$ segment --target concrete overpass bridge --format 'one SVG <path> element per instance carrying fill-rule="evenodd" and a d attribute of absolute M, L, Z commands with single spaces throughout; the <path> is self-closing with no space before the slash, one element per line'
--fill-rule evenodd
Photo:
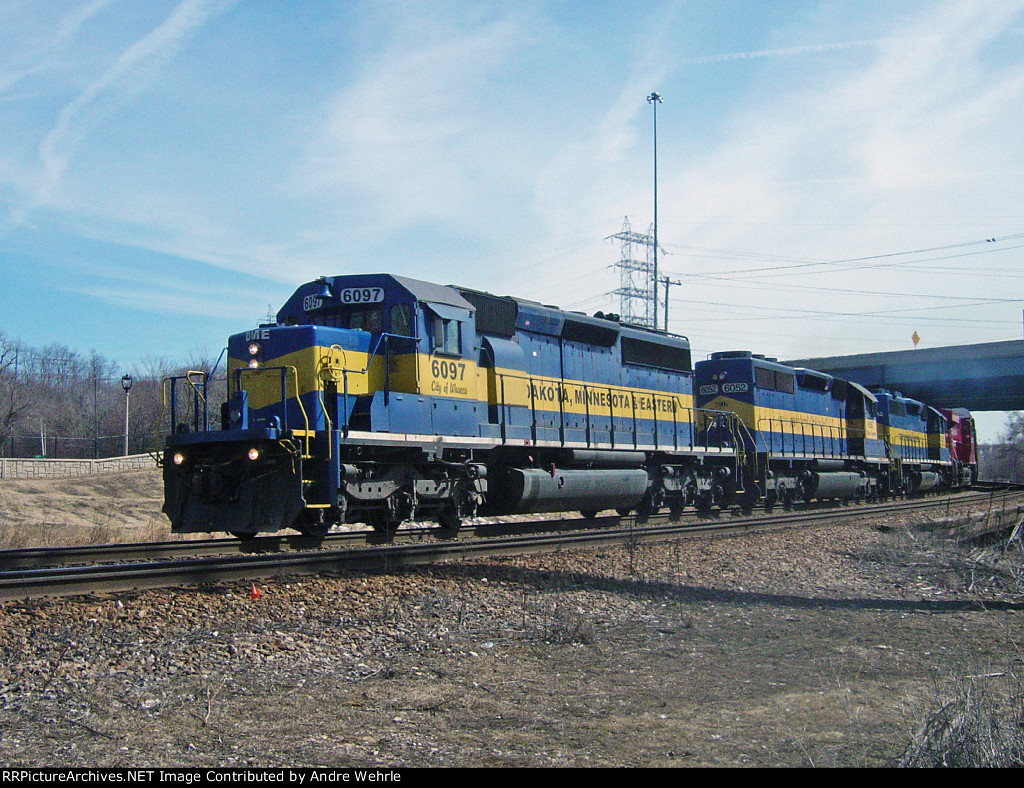
<path fill-rule="evenodd" d="M 938 407 L 965 407 L 972 411 L 1001 411 L 1024 410 L 1024 339 L 1000 342 L 844 356 L 801 359 L 784 362 L 793 366 L 814 369 L 868 386 L 880 386 Z"/>

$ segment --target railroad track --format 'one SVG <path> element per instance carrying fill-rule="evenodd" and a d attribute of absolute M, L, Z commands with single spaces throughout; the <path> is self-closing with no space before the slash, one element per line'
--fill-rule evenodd
<path fill-rule="evenodd" d="M 633 518 L 564 519 L 463 527 L 456 539 L 438 540 L 436 528 L 401 530 L 397 541 L 383 545 L 369 530 L 335 534 L 320 540 L 297 536 L 269 536 L 247 541 L 228 539 L 67 548 L 0 550 L 0 600 L 64 596 L 264 578 L 326 572 L 384 571 L 475 556 L 526 553 L 619 543 L 804 526 L 882 514 L 948 507 L 953 503 L 996 501 L 1019 490 L 1002 488 L 973 491 L 955 496 L 850 506 L 814 508 L 767 516 L 738 516 L 732 511 L 701 519 L 694 514 L 674 523 L 660 517 L 639 525 Z"/>
<path fill-rule="evenodd" d="M 123 563 L 196 558 L 238 553 L 263 554 L 325 549 L 357 548 L 386 542 L 377 532 L 366 529 L 331 534 L 323 538 L 315 538 L 294 534 L 261 536 L 251 540 L 233 538 L 207 539 L 40 548 L 23 548 L 0 550 L 0 573 L 14 570 L 111 563 Z M 586 520 L 574 517 L 519 521 L 467 523 L 456 535 L 460 539 L 531 534 L 546 531 L 570 531 L 613 527 L 623 522 L 623 518 L 614 515 Z M 888 505 L 911 507 L 918 504 L 930 507 L 1009 495 L 1016 491 L 1024 491 L 1024 485 L 999 485 L 976 489 L 937 499 L 932 497 L 887 504 L 860 504 L 856 510 L 865 511 Z M 394 541 L 400 543 L 454 538 L 432 526 L 403 528 L 395 534 Z M 677 522 L 681 525 L 692 525 L 731 518 L 734 512 L 716 511 L 710 515 L 687 511 Z M 835 512 L 838 507 L 829 503 L 815 503 L 794 510 L 799 511 L 823 510 Z M 763 520 L 766 515 L 751 515 L 740 520 L 746 526 Z M 667 522 L 667 515 L 659 515 L 648 522 L 656 524 Z"/>

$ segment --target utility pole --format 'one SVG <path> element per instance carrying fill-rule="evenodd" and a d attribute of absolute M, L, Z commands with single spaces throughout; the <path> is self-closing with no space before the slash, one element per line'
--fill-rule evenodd
<path fill-rule="evenodd" d="M 654 255 L 653 260 L 653 286 L 652 291 L 654 295 L 653 302 L 653 326 L 657 329 L 658 321 L 657 297 L 658 271 L 657 259 L 658 247 L 658 205 L 657 182 L 657 105 L 664 102 L 657 92 L 652 92 L 647 98 L 648 103 L 652 104 L 653 110 L 654 170 L 654 209 L 653 242 Z"/>
<path fill-rule="evenodd" d="M 669 287 L 672 285 L 682 285 L 681 281 L 677 280 L 671 280 L 667 275 L 661 280 L 665 288 L 664 313 L 664 330 L 668 332 L 668 318 L 669 296 Z"/>

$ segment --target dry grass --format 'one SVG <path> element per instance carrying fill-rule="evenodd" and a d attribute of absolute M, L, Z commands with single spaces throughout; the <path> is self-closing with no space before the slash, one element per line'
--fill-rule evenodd
<path fill-rule="evenodd" d="M 933 768 L 938 767 L 979 768 L 1018 767 L 1024 765 L 1024 695 L 1018 678 L 1011 674 L 996 673 L 986 676 L 952 676 L 947 686 L 941 690 L 937 708 L 928 713 L 897 764 L 901 767 Z"/>
<path fill-rule="evenodd" d="M 1000 671 L 981 675 L 951 674 L 943 684 L 937 686 L 925 702 L 927 711 L 918 718 L 911 740 L 897 762 L 900 767 L 1003 767 L 1024 765 L 1024 686 L 1015 672 Z M 979 547 L 908 528 L 894 528 L 873 546 L 859 556 L 862 560 L 911 569 L 923 586 L 943 587 L 969 598 L 981 595 L 1018 598 L 1024 591 L 1024 556 L 1019 528 L 1008 538 Z"/>
<path fill-rule="evenodd" d="M 0 481 L 0 548 L 7 549 L 152 541 L 171 539 L 169 523 L 161 511 L 162 491 L 160 471 L 147 470 L 60 479 L 9 479 Z"/>

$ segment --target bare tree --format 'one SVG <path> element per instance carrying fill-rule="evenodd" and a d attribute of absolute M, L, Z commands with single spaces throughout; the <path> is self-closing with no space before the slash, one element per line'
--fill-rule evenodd
<path fill-rule="evenodd" d="M 116 455 L 123 451 L 127 416 L 129 453 L 147 452 L 158 447 L 170 423 L 162 380 L 196 370 L 208 376 L 206 393 L 209 421 L 216 424 L 220 418 L 219 405 L 226 398 L 225 385 L 226 378 L 223 354 L 200 347 L 191 351 L 185 362 L 151 357 L 128 370 L 94 350 L 86 355 L 60 343 L 38 348 L 29 348 L 0 330 L 0 452 L 20 456 L 87 457 Z M 132 377 L 130 396 L 126 396 L 121 381 L 127 370 Z"/>
<path fill-rule="evenodd" d="M 12 433 L 29 407 L 29 402 L 23 382 L 19 374 L 19 365 L 21 349 L 20 341 L 10 340 L 4 332 L 0 330 L 0 446 Z"/>
<path fill-rule="evenodd" d="M 1005 425 L 1001 443 L 994 447 L 988 456 L 986 473 L 990 478 L 1018 482 L 1024 479 L 1024 412 L 1019 411 L 1009 414 Z"/>

